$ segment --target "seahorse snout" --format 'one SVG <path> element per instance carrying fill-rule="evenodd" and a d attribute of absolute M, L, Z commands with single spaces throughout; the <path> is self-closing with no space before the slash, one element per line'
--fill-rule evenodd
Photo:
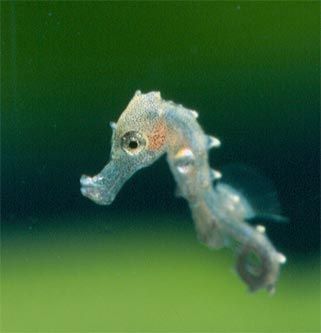
<path fill-rule="evenodd" d="M 112 203 L 125 182 L 128 180 L 137 169 L 137 165 L 128 163 L 126 160 L 120 159 L 112 159 L 103 169 L 101 172 L 94 176 L 89 176 L 83 175 L 80 179 L 81 189 L 81 193 L 86 197 L 90 199 L 96 203 L 102 205 L 108 205 Z"/>
<path fill-rule="evenodd" d="M 81 187 L 81 194 L 90 199 L 96 203 L 102 205 L 107 205 L 111 204 L 115 197 L 110 194 L 112 193 L 108 191 L 108 187 L 101 181 L 103 180 L 101 176 L 97 175 L 92 177 L 84 175 L 82 175 L 80 179 Z"/>

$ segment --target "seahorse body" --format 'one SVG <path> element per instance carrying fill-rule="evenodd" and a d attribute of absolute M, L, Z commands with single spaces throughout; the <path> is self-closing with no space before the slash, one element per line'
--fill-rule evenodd
<path fill-rule="evenodd" d="M 255 215 L 254 209 L 244 195 L 228 184 L 219 180 L 221 176 L 220 172 L 211 169 L 208 160 L 208 150 L 221 144 L 216 138 L 205 135 L 197 120 L 198 113 L 169 101 L 163 100 L 159 92 L 152 92 L 145 94 L 137 91 L 127 107 L 118 120 L 117 124 L 111 123 L 113 130 L 112 141 L 111 158 L 109 162 L 99 174 L 93 177 L 81 176 L 81 193 L 98 204 L 111 204 L 124 182 L 138 170 L 151 164 L 164 154 L 168 155 L 167 160 L 178 186 L 177 193 L 187 200 L 190 207 L 199 239 L 208 246 L 212 248 L 231 247 L 235 249 L 237 255 L 236 264 L 236 270 L 252 292 L 263 287 L 272 292 L 278 277 L 281 264 L 285 262 L 285 257 L 277 251 L 267 237 L 263 226 L 254 227 L 248 224 L 247 220 Z"/>

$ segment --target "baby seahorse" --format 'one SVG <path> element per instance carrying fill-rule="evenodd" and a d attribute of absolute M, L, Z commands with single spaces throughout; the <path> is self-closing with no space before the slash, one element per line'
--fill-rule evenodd
<path fill-rule="evenodd" d="M 124 183 L 139 169 L 149 166 L 165 153 L 168 162 L 177 184 L 177 191 L 179 195 L 187 200 L 194 220 L 198 238 L 210 248 L 232 247 L 236 253 L 236 270 L 248 286 L 250 291 L 255 291 L 261 288 L 266 288 L 269 292 L 273 292 L 278 278 L 280 267 L 286 260 L 285 256 L 276 250 L 265 234 L 265 228 L 261 225 L 253 226 L 247 223 L 251 220 L 257 222 L 264 221 L 270 218 L 268 214 L 258 215 L 256 209 L 242 192 L 231 184 L 224 182 L 225 177 L 218 171 L 212 170 L 209 165 L 208 154 L 209 149 L 220 146 L 220 140 L 205 134 L 196 120 L 198 113 L 169 101 L 163 100 L 159 92 L 142 93 L 137 91 L 125 110 L 121 115 L 117 123 L 110 122 L 113 131 L 112 138 L 111 158 L 109 162 L 100 173 L 92 177 L 82 175 L 81 180 L 81 193 L 98 204 L 105 205 L 111 204 Z"/>

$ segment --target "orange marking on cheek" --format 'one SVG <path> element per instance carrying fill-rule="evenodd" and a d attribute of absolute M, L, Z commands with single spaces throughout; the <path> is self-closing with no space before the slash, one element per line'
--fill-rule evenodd
<path fill-rule="evenodd" d="M 149 149 L 154 150 L 158 150 L 164 145 L 166 138 L 166 127 L 164 123 L 160 121 L 156 124 L 151 133 L 148 137 L 149 141 Z"/>

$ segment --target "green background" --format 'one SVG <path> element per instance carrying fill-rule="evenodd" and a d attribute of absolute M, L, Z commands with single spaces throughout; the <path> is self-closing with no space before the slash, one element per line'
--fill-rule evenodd
<path fill-rule="evenodd" d="M 2 147 L 1 178 L 2 186 L 1 319 L 2 331 L 55 332 L 140 331 L 273 332 L 320 332 L 320 209 L 319 204 L 320 140 L 320 6 L 318 2 L 255 2 L 1 2 L 1 143 Z M 252 165 L 273 180 L 277 187 L 284 212 L 292 221 L 286 225 L 267 225 L 268 234 L 278 248 L 288 256 L 288 262 L 282 271 L 276 294 L 272 298 L 264 292 L 249 294 L 232 269 L 234 259 L 230 251 L 211 251 L 197 243 L 191 218 L 185 202 L 174 198 L 174 182 L 164 159 L 130 179 L 110 207 L 97 206 L 79 194 L 79 178 L 82 173 L 93 174 L 100 170 L 109 158 L 110 134 L 109 121 L 116 120 L 137 89 L 144 91 L 159 90 L 163 96 L 200 112 L 199 122 L 207 133 L 214 134 L 222 140 L 222 148 L 210 154 L 211 163 L 216 169 L 233 162 Z"/>

